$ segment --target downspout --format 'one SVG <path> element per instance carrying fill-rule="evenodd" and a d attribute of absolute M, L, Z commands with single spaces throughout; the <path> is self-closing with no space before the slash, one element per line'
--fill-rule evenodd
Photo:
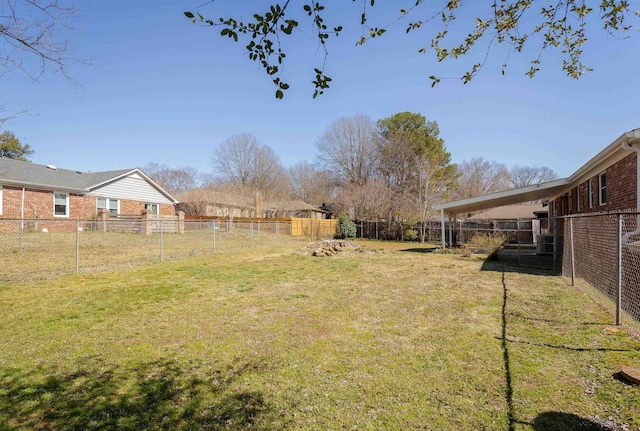
<path fill-rule="evenodd" d="M 637 189 L 636 194 L 636 211 L 640 210 L 640 129 L 635 129 L 626 133 L 627 140 L 622 143 L 622 148 L 631 151 L 635 151 L 636 155 L 636 185 Z M 622 244 L 625 244 L 629 242 L 629 238 L 640 234 L 640 214 L 637 217 L 636 229 L 634 231 L 626 233 L 622 238 Z"/>
<path fill-rule="evenodd" d="M 25 193 L 25 187 L 22 187 L 21 206 L 21 229 L 24 229 L 24 211 Z"/>

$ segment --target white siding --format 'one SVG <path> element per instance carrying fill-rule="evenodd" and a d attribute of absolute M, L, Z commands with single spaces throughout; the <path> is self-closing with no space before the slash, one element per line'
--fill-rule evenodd
<path fill-rule="evenodd" d="M 160 192 L 144 179 L 135 173 L 94 190 L 88 194 L 92 195 L 111 198 L 133 200 L 137 201 L 167 204 L 173 204 L 165 195 Z"/>

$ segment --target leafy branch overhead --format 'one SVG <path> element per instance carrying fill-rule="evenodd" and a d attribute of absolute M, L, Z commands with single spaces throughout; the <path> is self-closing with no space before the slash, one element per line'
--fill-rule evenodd
<path fill-rule="evenodd" d="M 583 49 L 587 39 L 587 26 L 594 26 L 591 16 L 597 9 L 604 31 L 615 36 L 624 35 L 632 27 L 628 21 L 638 15 L 631 12 L 628 0 L 504 0 L 487 0 L 480 16 L 469 24 L 468 33 L 461 38 L 453 36 L 452 24 L 464 18 L 463 7 L 474 5 L 458 0 L 443 0 L 435 1 L 417 0 L 407 1 L 407 6 L 399 8 L 397 16 L 392 19 L 387 18 L 383 25 L 373 26 L 369 24 L 376 0 L 350 0 L 362 10 L 359 22 L 362 32 L 354 44 L 361 45 L 388 32 L 397 21 L 406 20 L 405 33 L 420 32 L 421 37 L 431 42 L 419 49 L 419 53 L 432 53 L 438 61 L 457 59 L 468 54 L 475 48 L 480 51 L 480 60 L 461 73 L 459 77 L 465 84 L 471 81 L 484 66 L 492 49 L 499 44 L 508 45 L 508 52 L 501 69 L 504 75 L 510 53 L 520 53 L 527 47 L 534 50 L 526 75 L 533 78 L 541 67 L 543 53 L 550 48 L 559 50 L 563 56 L 562 69 L 569 77 L 576 79 L 592 69 L 582 62 Z M 313 68 L 314 99 L 330 86 L 331 79 L 325 72 L 330 37 L 337 37 L 343 30 L 343 25 L 329 25 L 323 18 L 328 15 L 324 7 L 336 5 L 327 1 L 302 4 L 302 9 L 293 9 L 292 1 L 286 0 L 283 4 L 273 3 L 265 12 L 256 12 L 249 21 L 222 17 L 212 19 L 206 18 L 199 12 L 183 12 L 192 22 L 220 28 L 220 36 L 227 37 L 235 42 L 242 40 L 251 60 L 258 62 L 276 87 L 275 97 L 281 99 L 289 86 L 281 77 L 286 54 L 283 44 L 284 37 L 301 37 L 303 33 L 295 31 L 303 20 L 310 20 L 314 36 L 324 53 L 321 63 Z M 433 73 L 430 77 L 433 87 L 442 80 Z"/>

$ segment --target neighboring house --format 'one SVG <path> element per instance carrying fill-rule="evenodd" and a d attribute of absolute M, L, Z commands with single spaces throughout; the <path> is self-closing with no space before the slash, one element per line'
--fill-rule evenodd
<path fill-rule="evenodd" d="M 234 195 L 222 192 L 212 189 L 192 189 L 175 195 L 180 202 L 177 207 L 188 216 L 227 217 L 231 218 L 242 217 L 256 217 L 255 204 L 255 200 L 246 198 L 240 195 Z"/>
<path fill-rule="evenodd" d="M 481 232 L 500 231 L 508 234 L 508 243 L 536 244 L 538 236 L 542 234 L 548 233 L 548 207 L 539 201 L 538 203 L 526 203 L 503 206 L 490 209 L 471 216 L 460 223 L 460 228 L 467 231 L 467 238 L 469 231 L 474 231 Z"/>
<path fill-rule="evenodd" d="M 325 219 L 326 217 L 327 211 L 310 205 L 302 201 L 284 201 L 280 202 L 268 202 L 264 204 L 264 218 L 270 218 L 289 217 L 298 218 Z"/>
<path fill-rule="evenodd" d="M 322 219 L 326 218 L 326 211 L 300 201 L 267 202 L 263 202 L 260 193 L 253 198 L 249 198 L 239 195 L 234 195 L 213 189 L 194 189 L 177 194 L 179 200 L 178 209 L 189 216 L 226 217 L 234 218 L 239 217 L 268 218 L 288 217 Z"/>
<path fill-rule="evenodd" d="M 90 173 L 59 168 L 5 158 L 0 158 L 0 219 L 19 219 L 24 220 L 43 219 L 72 219 L 89 220 L 95 218 L 100 211 L 108 211 L 114 215 L 139 215 L 145 210 L 149 213 L 157 215 L 175 215 L 175 205 L 178 201 L 139 169 L 127 169 L 114 171 Z"/>

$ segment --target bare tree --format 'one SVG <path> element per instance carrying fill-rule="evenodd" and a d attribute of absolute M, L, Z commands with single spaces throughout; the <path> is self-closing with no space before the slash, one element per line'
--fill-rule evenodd
<path fill-rule="evenodd" d="M 302 161 L 293 166 L 288 169 L 288 174 L 293 198 L 300 200 L 313 205 L 318 205 L 331 202 L 335 196 L 335 186 L 333 181 L 325 171 L 321 171 L 306 161 Z"/>
<path fill-rule="evenodd" d="M 350 215 L 354 220 L 363 221 L 378 221 L 384 219 L 388 213 L 389 207 L 395 204 L 392 198 L 389 190 L 382 181 L 375 178 L 362 185 L 351 184 L 341 189 L 336 201 L 338 206 L 350 209 Z"/>
<path fill-rule="evenodd" d="M 171 168 L 167 165 L 150 162 L 142 166 L 142 170 L 151 177 L 167 191 L 172 194 L 183 192 L 200 186 L 201 182 L 199 172 L 195 168 L 186 166 L 178 168 Z"/>
<path fill-rule="evenodd" d="M 67 68 L 69 64 L 78 61 L 68 43 L 68 34 L 75 30 L 74 23 L 76 19 L 77 10 L 72 1 L 58 0 L 1 0 L 0 8 L 0 79 L 14 71 L 18 70 L 35 80 L 48 70 L 61 73 L 69 79 Z"/>
<path fill-rule="evenodd" d="M 558 174 L 550 168 L 546 167 L 524 166 L 514 165 L 509 171 L 509 176 L 512 186 L 516 188 L 551 181 L 559 178 Z"/>
<path fill-rule="evenodd" d="M 253 135 L 245 133 L 232 136 L 220 144 L 211 156 L 211 165 L 214 171 L 221 179 L 234 185 L 249 188 L 267 194 L 273 194 L 284 187 L 287 181 L 285 172 L 276 153 L 270 147 L 258 143 Z"/>
<path fill-rule="evenodd" d="M 483 195 L 508 189 L 510 186 L 509 172 L 505 165 L 494 161 L 488 161 L 481 157 L 477 157 L 457 164 L 457 169 L 460 175 L 457 184 L 457 189 L 454 193 L 457 199 L 464 199 Z"/>
<path fill-rule="evenodd" d="M 375 165 L 374 161 L 376 128 L 370 117 L 361 114 L 349 117 L 341 117 L 334 121 L 316 143 L 316 147 L 319 153 L 317 157 L 323 168 L 345 185 L 350 184 L 363 185 L 372 177 Z"/>

